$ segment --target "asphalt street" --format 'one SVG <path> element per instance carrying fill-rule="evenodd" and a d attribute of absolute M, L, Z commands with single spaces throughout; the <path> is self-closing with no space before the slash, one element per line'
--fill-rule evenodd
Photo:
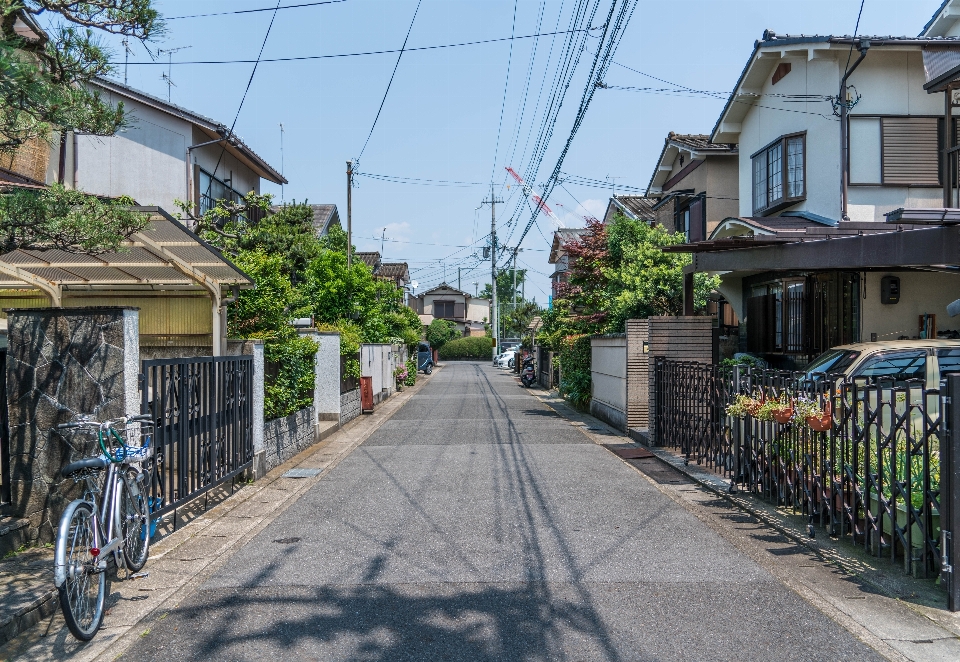
<path fill-rule="evenodd" d="M 449 363 L 386 423 L 195 590 L 184 602 L 153 624 L 131 655 L 143 660 L 653 660 L 878 660 L 882 657 L 802 599 L 639 474 L 517 385 L 513 376 L 481 363 Z"/>

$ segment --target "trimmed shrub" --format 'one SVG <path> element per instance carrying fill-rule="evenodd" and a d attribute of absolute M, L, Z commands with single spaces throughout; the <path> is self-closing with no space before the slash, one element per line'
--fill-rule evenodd
<path fill-rule="evenodd" d="M 492 359 L 492 342 L 491 338 L 485 337 L 464 337 L 447 342 L 439 349 L 438 354 L 440 358 L 445 360 L 468 359 Z"/>
<path fill-rule="evenodd" d="M 568 400 L 577 407 L 585 409 L 589 404 L 591 397 L 591 347 L 590 334 L 568 336 L 562 340 L 559 356 L 561 376 L 559 387 L 560 395 Z"/>

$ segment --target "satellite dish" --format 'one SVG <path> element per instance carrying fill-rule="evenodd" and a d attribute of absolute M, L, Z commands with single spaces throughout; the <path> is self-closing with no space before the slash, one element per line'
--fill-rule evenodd
<path fill-rule="evenodd" d="M 415 280 L 410 282 L 410 284 L 413 289 L 415 289 L 419 286 L 418 281 Z"/>

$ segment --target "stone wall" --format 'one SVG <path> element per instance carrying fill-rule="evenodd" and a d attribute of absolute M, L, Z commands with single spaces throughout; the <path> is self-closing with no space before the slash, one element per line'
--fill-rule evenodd
<path fill-rule="evenodd" d="M 269 471 L 313 444 L 315 440 L 315 427 L 314 423 L 316 415 L 314 407 L 308 407 L 283 418 L 275 419 L 264 422 L 264 472 Z"/>
<path fill-rule="evenodd" d="M 60 469 L 68 463 L 93 452 L 92 445 L 85 444 L 74 453 L 53 427 L 87 414 L 101 420 L 139 413 L 138 383 L 139 363 L 138 311 L 132 308 L 56 309 L 8 309 L 8 349 L 6 374 L 10 437 L 11 516 L 29 519 L 28 540 L 52 542 L 60 514 L 69 501 L 77 496 L 75 482 L 60 477 Z M 80 435 L 70 435 L 70 439 L 82 440 Z"/>
<path fill-rule="evenodd" d="M 361 415 L 361 410 L 360 389 L 355 389 L 340 395 L 340 424 L 341 426 Z"/>

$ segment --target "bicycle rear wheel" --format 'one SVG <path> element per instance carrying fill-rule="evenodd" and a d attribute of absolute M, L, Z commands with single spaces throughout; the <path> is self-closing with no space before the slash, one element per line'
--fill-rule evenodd
<path fill-rule="evenodd" d="M 57 541 L 55 557 L 56 565 L 65 569 L 66 580 L 58 587 L 59 599 L 66 624 L 73 635 L 83 641 L 91 640 L 101 625 L 104 611 L 105 585 L 105 573 L 96 567 L 97 559 L 89 553 L 94 544 L 94 524 L 92 507 L 87 502 L 73 502 L 65 512 L 62 518 L 68 522 L 65 539 Z"/>
<path fill-rule="evenodd" d="M 148 494 L 148 481 L 137 481 L 139 476 L 147 475 L 131 468 L 121 479 L 120 504 L 121 532 L 123 539 L 123 552 L 127 569 L 131 572 L 136 572 L 142 569 L 148 559 L 150 536 L 150 514 Z"/>

